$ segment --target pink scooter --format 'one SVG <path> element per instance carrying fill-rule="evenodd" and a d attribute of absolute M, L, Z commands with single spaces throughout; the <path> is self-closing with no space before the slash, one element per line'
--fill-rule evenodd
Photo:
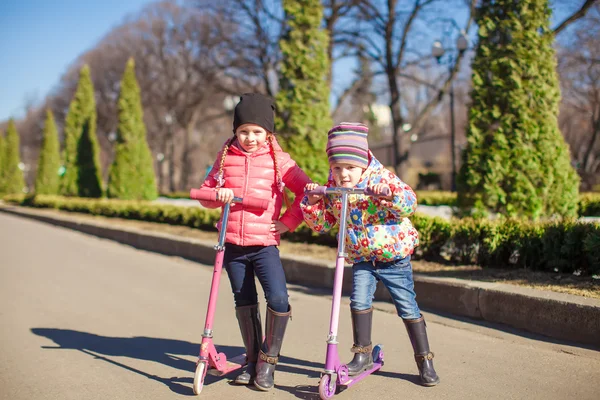
<path fill-rule="evenodd" d="M 225 236 L 230 209 L 230 204 L 225 204 L 222 211 L 221 226 L 218 243 L 215 247 L 216 254 L 204 330 L 201 343 L 199 356 L 195 373 L 193 386 L 193 390 L 196 395 L 200 394 L 203 387 L 204 380 L 207 373 L 216 376 L 222 376 L 245 366 L 246 362 L 246 354 L 242 354 L 229 360 L 224 353 L 218 353 L 213 342 L 213 330 L 212 330 L 224 255 Z M 244 198 L 234 197 L 233 202 L 240 203 L 245 207 L 257 210 L 266 210 L 269 204 L 269 200 L 248 197 Z M 192 189 L 190 192 L 190 199 L 200 200 L 216 201 L 216 190 L 207 188 L 205 189 Z"/>
<path fill-rule="evenodd" d="M 371 368 L 355 376 L 349 376 L 347 365 L 341 363 L 337 347 L 338 343 L 337 338 L 338 333 L 339 317 L 343 278 L 345 254 L 344 250 L 347 227 L 345 223 L 348 212 L 348 194 L 364 194 L 372 196 L 376 196 L 367 189 L 345 188 L 320 186 L 305 193 L 311 195 L 327 195 L 336 194 L 341 195 L 341 211 L 339 228 L 336 267 L 334 279 L 334 284 L 329 333 L 327 340 L 327 347 L 325 367 L 319 383 L 319 394 L 321 399 L 331 399 L 336 393 L 336 385 L 343 386 L 348 388 L 380 369 L 383 365 L 383 346 L 379 344 L 373 347 L 372 354 L 374 363 Z M 388 191 L 380 196 L 388 196 Z"/>

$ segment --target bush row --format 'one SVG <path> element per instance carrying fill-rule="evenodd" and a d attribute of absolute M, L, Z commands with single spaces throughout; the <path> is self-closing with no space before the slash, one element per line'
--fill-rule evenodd
<path fill-rule="evenodd" d="M 520 220 L 457 219 L 447 220 L 417 214 L 411 218 L 420 235 L 420 243 L 413 258 L 449 264 L 474 264 L 484 267 L 517 268 L 588 275 L 600 274 L 600 223 L 579 223 L 575 221 L 558 221 L 539 223 Z M 198 207 L 181 207 L 148 202 L 99 199 L 66 198 L 55 196 L 31 196 L 15 195 L 4 197 L 5 201 L 26 206 L 57 209 L 89 214 L 187 226 L 204 230 L 213 230 L 219 218 L 219 212 Z M 336 230 L 320 236 L 303 224 L 294 232 L 285 234 L 284 238 L 291 241 L 313 243 L 336 247 Z"/>
<path fill-rule="evenodd" d="M 447 191 L 416 191 L 419 205 L 436 206 L 454 206 L 456 203 L 457 194 Z M 579 216 L 600 216 L 600 193 L 592 192 L 587 193 L 581 193 L 579 199 Z M 161 194 L 162 197 L 175 199 L 182 198 L 189 198 L 189 192 L 174 192 Z"/>
<path fill-rule="evenodd" d="M 453 206 L 456 204 L 457 195 L 455 193 L 444 191 L 416 191 L 419 205 L 440 206 L 444 205 Z M 580 193 L 578 204 L 579 216 L 600 216 L 600 193 L 592 192 L 588 192 L 586 193 Z"/>

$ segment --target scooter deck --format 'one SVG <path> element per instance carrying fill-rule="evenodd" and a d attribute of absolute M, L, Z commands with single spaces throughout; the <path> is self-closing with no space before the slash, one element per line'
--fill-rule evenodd
<path fill-rule="evenodd" d="M 227 360 L 225 368 L 223 370 L 219 370 L 214 368 L 209 368 L 206 373 L 215 376 L 222 376 L 239 369 L 243 367 L 246 363 L 246 354 L 242 354 Z"/>
<path fill-rule="evenodd" d="M 358 375 L 351 377 L 346 381 L 342 383 L 341 382 L 339 386 L 350 387 L 364 378 L 369 375 L 377 371 L 383 366 L 383 362 L 374 362 L 373 367 L 365 371 Z"/>

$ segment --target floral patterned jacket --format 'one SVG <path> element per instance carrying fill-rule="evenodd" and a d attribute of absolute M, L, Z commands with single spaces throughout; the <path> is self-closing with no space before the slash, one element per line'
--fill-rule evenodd
<path fill-rule="evenodd" d="M 371 187 L 379 183 L 386 183 L 392 191 L 393 201 L 387 201 L 385 207 L 378 198 L 362 195 L 348 195 L 349 204 L 347 222 L 347 233 L 345 244 L 347 254 L 346 262 L 352 264 L 364 261 L 374 261 L 387 262 L 403 258 L 412 254 L 419 241 L 417 231 L 407 217 L 415 213 L 417 205 L 417 198 L 411 187 L 402 181 L 394 174 L 386 168 L 369 152 L 370 162 L 356 187 L 361 188 Z M 301 201 L 301 207 L 305 221 L 315 232 L 324 233 L 334 227 L 339 221 L 341 210 L 341 195 L 328 195 L 314 205 L 309 205 L 307 195 Z M 336 186 L 330 175 L 330 179 L 326 186 L 331 187 Z"/>

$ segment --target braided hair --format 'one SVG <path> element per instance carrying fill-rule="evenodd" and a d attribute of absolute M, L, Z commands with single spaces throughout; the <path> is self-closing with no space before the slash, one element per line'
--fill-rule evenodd
<path fill-rule="evenodd" d="M 283 197 L 285 203 L 287 208 L 291 208 L 291 201 L 285 189 L 285 185 L 282 179 L 280 170 L 274 148 L 273 143 L 273 134 L 268 132 L 267 137 L 267 141 L 269 145 L 270 151 L 273 158 L 275 173 L 275 177 L 278 190 L 282 193 Z M 222 150 L 218 173 L 217 172 L 216 178 L 217 182 L 216 189 L 220 188 L 224 185 L 223 170 L 225 159 L 230 146 L 232 145 L 237 138 L 235 134 L 232 138 L 226 142 Z"/>
<path fill-rule="evenodd" d="M 217 182 L 216 189 L 218 189 L 222 187 L 224 183 L 223 173 L 223 169 L 226 156 L 230 146 L 232 145 L 235 140 L 236 140 L 237 137 L 234 133 L 234 135 L 231 139 L 226 142 L 222 150 L 221 156 L 218 173 L 217 172 L 216 178 Z"/>
<path fill-rule="evenodd" d="M 275 152 L 273 144 L 273 134 L 268 134 L 267 139 L 270 149 L 271 154 L 273 158 L 275 172 L 275 176 L 278 189 L 282 193 L 285 204 L 287 208 L 291 208 L 291 202 L 287 193 L 285 190 L 285 185 L 282 179 Z"/>

